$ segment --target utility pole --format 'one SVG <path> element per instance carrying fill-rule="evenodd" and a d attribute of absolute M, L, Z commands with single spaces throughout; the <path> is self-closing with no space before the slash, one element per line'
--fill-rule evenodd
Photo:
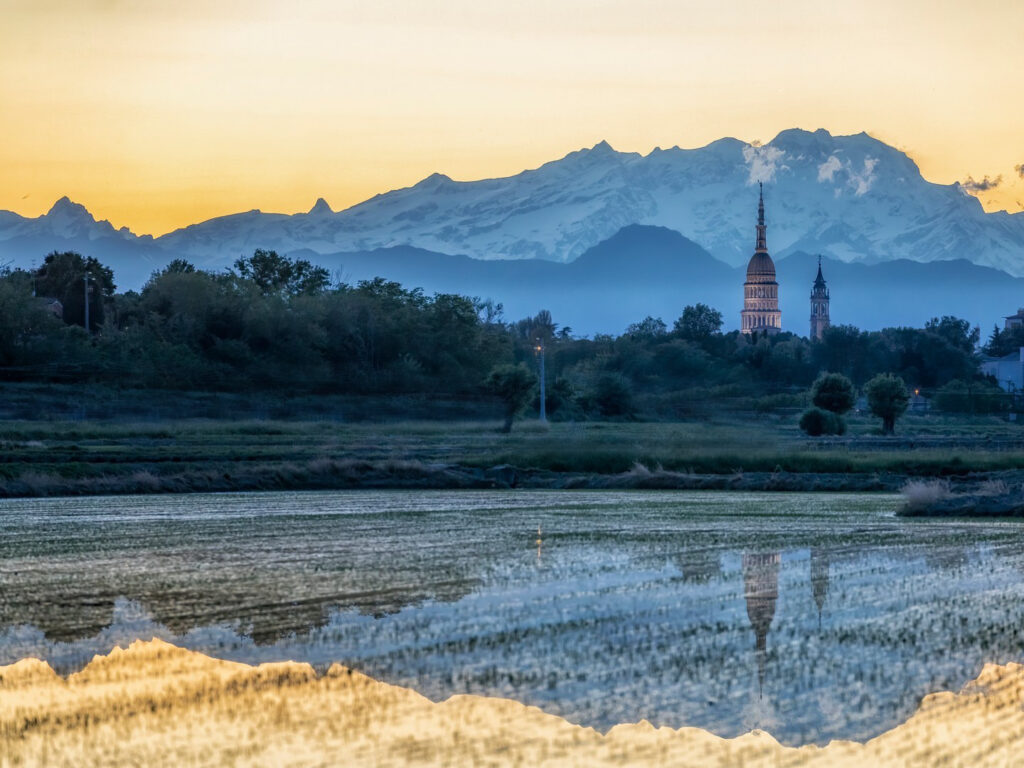
<path fill-rule="evenodd" d="M 90 328 L 90 310 L 89 303 L 90 293 L 89 288 L 90 274 L 87 270 L 83 276 L 84 288 L 84 297 L 85 301 L 84 308 L 84 324 L 87 334 L 91 333 Z"/>
<path fill-rule="evenodd" d="M 539 356 L 540 392 L 539 421 L 543 423 L 546 422 L 546 387 L 545 364 L 545 349 L 543 339 L 538 339 L 538 343 L 535 349 Z"/>

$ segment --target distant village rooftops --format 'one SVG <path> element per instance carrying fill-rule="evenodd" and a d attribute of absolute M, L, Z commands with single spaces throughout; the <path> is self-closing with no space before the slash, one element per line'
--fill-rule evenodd
<path fill-rule="evenodd" d="M 1005 321 L 1004 325 L 1005 329 L 1008 329 L 1024 327 L 1024 308 L 1019 308 L 1016 314 L 1005 317 Z"/>

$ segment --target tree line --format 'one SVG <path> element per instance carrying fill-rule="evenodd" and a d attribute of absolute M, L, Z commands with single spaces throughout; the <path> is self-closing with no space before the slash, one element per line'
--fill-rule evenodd
<path fill-rule="evenodd" d="M 687 414 L 699 403 L 742 403 L 749 407 L 802 406 L 808 389 L 822 372 L 840 373 L 859 389 L 878 374 L 892 374 L 910 387 L 936 394 L 949 387 L 950 409 L 985 410 L 999 389 L 978 375 L 978 330 L 963 320 L 949 316 L 934 319 L 921 328 L 893 328 L 869 332 L 850 326 L 831 327 L 818 342 L 785 332 L 768 338 L 722 331 L 722 313 L 702 304 L 685 307 L 671 325 L 656 317 L 641 319 L 617 335 L 579 337 L 545 311 L 521 320 L 505 320 L 500 303 L 447 293 L 431 295 L 381 278 L 350 284 L 333 282 L 324 268 L 263 249 L 222 271 L 202 270 L 180 258 L 152 275 L 141 291 L 117 291 L 113 272 L 94 258 L 70 252 L 49 254 L 36 271 L 6 269 L 0 276 L 0 374 L 7 380 L 96 382 L 155 389 L 351 394 L 431 394 L 457 397 L 502 395 L 510 367 L 526 371 L 514 387 L 523 407 L 537 406 L 537 357 L 543 352 L 547 366 L 546 407 L 553 418 L 673 417 Z M 59 299 L 64 310 L 59 317 L 45 299 Z"/>

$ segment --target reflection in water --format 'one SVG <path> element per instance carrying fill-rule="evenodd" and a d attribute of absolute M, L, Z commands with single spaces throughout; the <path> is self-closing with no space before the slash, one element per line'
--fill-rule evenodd
<path fill-rule="evenodd" d="M 959 765 L 975 767 L 1019 765 L 1024 742 L 1024 669 L 1017 665 L 987 667 L 962 695 L 940 693 L 925 699 L 914 717 L 865 744 L 837 740 L 820 749 L 788 749 L 761 733 L 748 733 L 735 740 L 722 740 L 698 728 L 657 731 L 648 723 L 620 725 L 603 734 L 513 701 L 464 695 L 436 704 L 408 689 L 383 684 L 335 665 L 318 677 L 308 665 L 289 662 L 252 667 L 221 661 L 155 641 L 134 643 L 127 651 L 93 659 L 73 686 L 65 684 L 42 662 L 31 658 L 0 671 L 0 760 L 5 766 L 70 765 L 224 766 L 315 765 L 375 766 L 422 765 L 486 765 L 687 766 L 807 766 L 811 768 Z"/>
<path fill-rule="evenodd" d="M 767 635 L 775 614 L 779 580 L 780 552 L 754 554 L 748 553 L 743 555 L 742 566 L 744 582 L 744 592 L 747 614 L 756 637 L 756 653 L 758 669 L 759 697 L 763 697 L 765 676 Z"/>
<path fill-rule="evenodd" d="M 811 547 L 810 552 L 810 578 L 813 597 L 818 613 L 818 627 L 820 632 L 822 612 L 827 598 L 829 584 L 829 552 L 821 547 Z"/>
<path fill-rule="evenodd" d="M 0 665 L 33 654 L 68 673 L 116 645 L 155 636 L 223 658 L 249 662 L 295 659 L 325 670 L 335 661 L 441 701 L 458 692 L 513 698 L 598 729 L 642 719 L 675 728 L 690 724 L 734 737 L 756 720 L 786 744 L 869 738 L 906 719 L 928 692 L 959 688 L 987 662 L 1020 661 L 1024 644 L 1024 541 L 1018 523 L 979 521 L 951 528 L 945 522 L 895 522 L 889 513 L 896 500 L 882 496 L 709 493 L 414 493 L 370 492 L 0 501 Z M 751 695 L 750 650 L 754 645 L 762 700 Z M 939 570 L 953 551 L 966 553 L 955 570 Z"/>

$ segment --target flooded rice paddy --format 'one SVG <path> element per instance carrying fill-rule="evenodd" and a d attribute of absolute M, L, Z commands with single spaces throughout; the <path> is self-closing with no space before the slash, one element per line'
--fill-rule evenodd
<path fill-rule="evenodd" d="M 960 687 L 989 662 L 1024 661 L 1024 528 L 1015 521 L 925 521 L 895 519 L 896 497 L 880 495 L 654 492 L 392 492 L 373 491 L 18 500 L 0 502 L 0 665 L 33 655 L 68 673 L 117 645 L 157 637 L 221 658 L 250 662 L 295 659 L 323 669 L 335 661 L 439 700 L 460 692 L 513 698 L 600 730 L 645 718 L 656 725 L 703 727 L 725 737 L 763 727 L 787 745 L 870 738 L 906 720 L 926 693 Z"/>

